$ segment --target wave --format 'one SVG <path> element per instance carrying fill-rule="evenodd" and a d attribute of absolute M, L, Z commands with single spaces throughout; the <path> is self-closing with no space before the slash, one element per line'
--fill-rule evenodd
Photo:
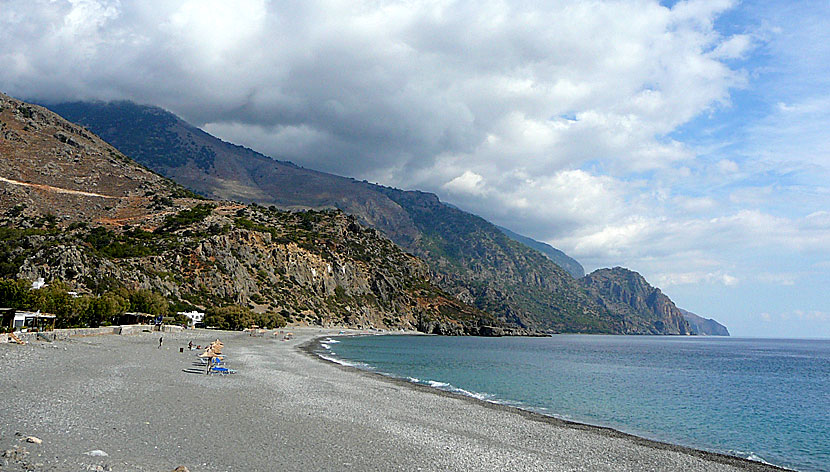
<path fill-rule="evenodd" d="M 328 356 L 321 353 L 317 353 L 318 357 L 319 357 L 323 359 L 337 364 L 345 366 L 355 367 L 358 366 L 354 363 L 349 362 L 332 356 Z"/>
<path fill-rule="evenodd" d="M 757 454 L 753 452 L 748 452 L 736 450 L 730 450 L 726 453 L 734 456 L 741 457 L 753 461 L 758 462 L 769 465 L 775 465 L 772 463 L 767 461 Z"/>
<path fill-rule="evenodd" d="M 407 377 L 404 379 L 412 383 L 413 383 L 427 386 L 448 392 L 455 393 L 485 401 L 492 403 L 502 404 L 506 405 L 511 404 L 506 401 L 497 399 L 495 395 L 488 393 L 484 393 L 467 390 L 453 385 L 449 383 L 435 380 L 423 380 L 412 377 Z M 391 374 L 384 374 L 391 377 L 402 378 Z M 515 401 L 510 403 L 518 405 Z"/>
<path fill-rule="evenodd" d="M 357 368 L 363 370 L 368 370 L 373 371 L 377 368 L 368 364 L 356 361 L 348 361 L 335 356 L 331 350 L 327 352 L 316 352 L 315 354 L 322 359 L 326 360 L 330 362 L 345 366 Z"/>
<path fill-rule="evenodd" d="M 472 391 L 457 387 L 449 383 L 435 380 L 423 380 L 413 377 L 403 377 L 393 374 L 376 370 L 376 367 L 371 365 L 360 362 L 348 361 L 337 357 L 328 344 L 330 340 L 326 340 L 319 345 L 327 351 L 315 353 L 321 358 L 341 365 L 358 368 L 364 370 L 372 370 L 379 374 L 389 377 L 405 380 L 412 383 L 428 386 L 433 388 L 474 398 L 492 403 L 513 406 L 521 406 L 520 402 L 502 400 L 497 398 L 492 394 Z"/>

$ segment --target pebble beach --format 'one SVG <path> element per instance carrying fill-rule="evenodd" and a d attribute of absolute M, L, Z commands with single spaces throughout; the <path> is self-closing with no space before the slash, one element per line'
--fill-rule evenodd
<path fill-rule="evenodd" d="M 295 336 L 288 342 L 270 332 L 258 337 L 246 333 L 197 330 L 166 334 L 160 349 L 158 333 L 80 337 L 54 342 L 34 342 L 24 345 L 0 344 L 0 397 L 3 403 L 0 430 L 0 471 L 171 471 L 182 465 L 191 471 L 333 471 L 337 470 L 514 471 L 782 470 L 763 464 L 642 439 L 611 430 L 572 423 L 376 375 L 325 361 L 307 352 L 317 337 L 339 334 L 339 330 L 291 328 Z M 217 338 L 224 341 L 228 367 L 238 372 L 231 375 L 206 375 L 186 344 L 205 345 Z"/>

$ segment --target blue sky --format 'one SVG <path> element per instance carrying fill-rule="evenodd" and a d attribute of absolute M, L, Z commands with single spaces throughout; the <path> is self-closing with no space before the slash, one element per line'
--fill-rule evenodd
<path fill-rule="evenodd" d="M 676 190 L 688 195 L 705 196 L 718 200 L 722 215 L 747 208 L 778 217 L 794 227 L 803 219 L 823 220 L 822 227 L 826 230 L 828 205 L 830 201 L 830 147 L 827 140 L 830 127 L 830 51 L 827 26 L 830 19 L 830 5 L 826 2 L 754 2 L 744 1 L 721 16 L 715 27 L 724 34 L 749 34 L 754 36 L 754 46 L 748 54 L 729 65 L 747 71 L 747 84 L 730 92 L 730 104 L 711 113 L 704 113 L 677 129 L 671 135 L 697 149 L 699 162 L 714 162 L 727 158 L 741 168 L 740 176 L 729 181 L 677 186 Z M 698 304 L 700 311 L 714 313 L 731 324 L 734 331 L 751 335 L 830 337 L 827 295 L 830 282 L 826 233 L 819 232 L 817 244 L 799 243 L 795 234 L 787 241 L 772 242 L 752 241 L 759 235 L 746 232 L 747 247 L 731 247 L 734 270 L 743 272 L 742 281 L 731 287 L 705 287 L 701 290 L 693 284 L 670 287 L 669 291 L 680 304 Z M 710 296 L 700 301 L 700 292 Z"/>
<path fill-rule="evenodd" d="M 437 0 L 415 2 L 323 0 L 299 2 L 272 0 L 0 0 L 0 91 L 36 102 L 127 99 L 162 106 L 220 137 L 308 167 L 395 186 L 435 192 L 445 201 L 568 252 L 589 269 L 620 265 L 640 272 L 687 310 L 723 321 L 736 336 L 830 337 L 830 207 L 830 78 L 830 2 L 706 0 L 551 1 Z"/>

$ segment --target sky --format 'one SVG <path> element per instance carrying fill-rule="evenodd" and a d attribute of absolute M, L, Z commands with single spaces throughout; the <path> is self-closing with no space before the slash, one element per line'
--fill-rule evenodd
<path fill-rule="evenodd" d="M 0 0 L 0 92 L 43 103 L 77 100 L 129 100 L 164 107 L 216 136 L 303 166 L 393 186 L 434 192 L 444 201 L 565 251 L 590 270 L 621 265 L 640 272 L 683 308 L 719 320 L 740 336 L 830 338 L 830 11 L 830 2 L 789 0 L 557 1 L 212 0 Z"/>

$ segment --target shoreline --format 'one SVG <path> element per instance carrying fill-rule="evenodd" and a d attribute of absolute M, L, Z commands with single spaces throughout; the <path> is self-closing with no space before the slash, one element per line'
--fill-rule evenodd
<path fill-rule="evenodd" d="M 621 431 L 615 428 L 567 420 L 514 406 L 484 400 L 468 395 L 414 382 L 387 374 L 361 369 L 355 366 L 347 365 L 322 357 L 314 352 L 315 347 L 319 346 L 323 339 L 333 337 L 329 335 L 320 335 L 299 345 L 297 349 L 322 362 L 333 365 L 343 370 L 367 376 L 435 395 L 458 399 L 478 406 L 517 414 L 528 420 L 592 433 L 630 441 L 638 445 L 660 450 L 666 450 L 691 455 L 705 460 L 752 471 L 794 471 L 777 465 L 726 454 L 650 439 Z M 365 334 L 339 334 L 334 336 L 386 335 L 406 335 L 410 333 L 369 333 Z"/>
<path fill-rule="evenodd" d="M 119 472 L 169 471 L 184 465 L 192 472 L 243 470 L 258 471 L 363 470 L 486 471 L 614 471 L 657 470 L 698 471 L 783 470 L 772 466 L 655 442 L 596 427 L 576 424 L 503 405 L 494 404 L 333 363 L 298 348 L 341 333 L 339 329 L 286 328 L 296 336 L 288 342 L 270 332 L 260 337 L 238 332 L 199 330 L 164 334 L 164 345 L 159 347 L 159 333 L 84 337 L 54 342 L 37 342 L 22 346 L 0 344 L 0 397 L 4 402 L 4 415 L 0 416 L 0 471 L 60 471 L 97 470 Z M 237 374 L 204 376 L 204 367 L 195 366 L 196 351 L 179 350 L 189 342 L 204 345 L 218 338 L 224 342 L 227 365 Z M 25 442 L 28 436 L 38 437 L 43 443 Z"/>

